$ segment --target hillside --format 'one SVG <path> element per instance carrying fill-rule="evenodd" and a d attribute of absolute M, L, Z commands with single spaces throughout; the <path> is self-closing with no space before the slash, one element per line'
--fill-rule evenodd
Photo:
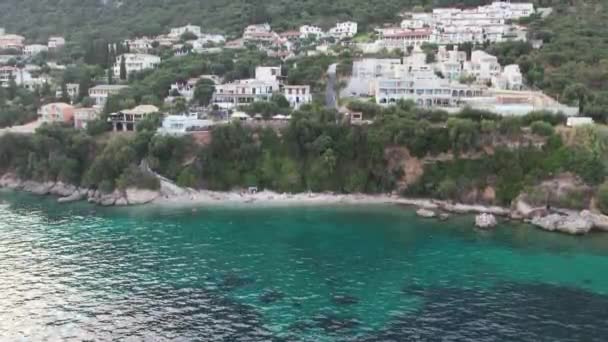
<path fill-rule="evenodd" d="M 149 35 L 161 33 L 170 27 L 189 23 L 201 25 L 206 29 L 230 34 L 239 32 L 246 24 L 268 21 L 278 30 L 291 28 L 301 24 L 314 24 L 329 27 L 339 20 L 357 20 L 363 29 L 369 24 L 397 21 L 399 12 L 421 5 L 426 7 L 455 5 L 464 6 L 474 6 L 490 2 L 489 0 L 380 0 L 376 1 L 358 0 L 336 0 L 332 1 L 314 0 L 293 1 L 289 0 L 270 0 L 262 2 L 253 0 L 54 0 L 2 0 L 0 4 L 0 26 L 25 35 L 31 39 L 43 39 L 52 34 L 63 34 L 69 37 L 88 37 L 116 39 L 137 35 Z"/>

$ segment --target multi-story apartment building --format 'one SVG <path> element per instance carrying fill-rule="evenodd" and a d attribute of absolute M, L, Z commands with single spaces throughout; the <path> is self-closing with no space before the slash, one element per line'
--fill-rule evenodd
<path fill-rule="evenodd" d="M 116 57 L 116 60 L 113 66 L 113 72 L 115 77 L 120 77 L 120 72 L 122 60 L 124 57 L 126 71 L 128 75 L 132 73 L 155 68 L 159 65 L 161 61 L 160 57 L 154 55 L 146 54 L 126 53 Z"/>
<path fill-rule="evenodd" d="M 323 31 L 320 27 L 308 25 L 304 25 L 299 28 L 300 36 L 301 40 L 312 36 L 313 37 L 317 39 L 318 39 L 324 36 L 324 32 Z"/>
<path fill-rule="evenodd" d="M 119 93 L 124 89 L 129 87 L 125 85 L 99 85 L 89 89 L 89 97 L 94 100 L 96 106 L 104 106 L 108 97 L 111 95 L 115 95 Z"/>
<path fill-rule="evenodd" d="M 331 36 L 337 39 L 341 39 L 350 38 L 354 37 L 358 31 L 358 25 L 356 22 L 348 21 L 346 22 L 337 23 L 335 27 L 331 28 L 328 33 Z"/>
<path fill-rule="evenodd" d="M 254 79 L 249 79 L 247 80 L 240 80 L 230 83 L 215 86 L 216 87 L 212 102 L 219 107 L 223 109 L 232 109 L 238 106 L 248 104 L 257 101 L 268 101 L 274 92 L 279 91 L 279 81 L 265 81 Z"/>

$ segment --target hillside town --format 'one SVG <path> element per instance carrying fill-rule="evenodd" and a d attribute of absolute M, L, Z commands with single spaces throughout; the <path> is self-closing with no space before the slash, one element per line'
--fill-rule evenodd
<path fill-rule="evenodd" d="M 348 113 L 347 104 L 351 101 L 371 101 L 385 107 L 403 101 L 412 101 L 416 106 L 455 113 L 464 108 L 485 110 L 504 115 L 522 115 L 535 111 L 546 111 L 573 116 L 578 115 L 578 107 L 570 107 L 527 85 L 518 64 L 501 65 L 496 57 L 483 50 L 483 45 L 508 41 L 527 41 L 526 26 L 518 23 L 521 18 L 550 15 L 551 9 L 536 9 L 532 3 L 496 2 L 475 8 L 436 8 L 429 12 L 404 12 L 400 23 L 383 25 L 367 32 L 360 32 L 357 23 L 351 21 L 339 22 L 328 28 L 311 25 L 304 25 L 289 31 L 275 32 L 268 23 L 246 26 L 240 37 L 229 37 L 213 32 L 206 32 L 199 26 L 190 24 L 169 29 L 166 33 L 153 37 L 133 37 L 107 45 L 110 54 L 106 79 L 97 77 L 85 90 L 80 83 L 65 82 L 60 75 L 70 65 L 60 65 L 55 58 L 67 43 L 63 37 L 51 36 L 46 43 L 28 41 L 25 37 L 0 29 L 0 86 L 6 89 L 17 87 L 33 92 L 49 91 L 56 96 L 56 101 L 40 104 L 37 124 L 48 122 L 67 122 L 80 129 L 87 128 L 87 123 L 104 117 L 113 131 L 134 131 L 139 121 L 154 113 L 164 113 L 164 121 L 158 131 L 167 135 L 208 130 L 213 125 L 237 120 L 242 121 L 268 120 L 282 122 L 289 120 L 291 113 L 316 101 L 361 119 L 359 113 Z M 274 65 L 255 65 L 251 78 L 225 80 L 221 75 L 200 74 L 193 78 L 176 80 L 167 89 L 162 103 L 134 105 L 117 111 L 107 112 L 106 104 L 109 98 L 129 90 L 133 77 L 153 71 L 169 59 L 174 60 L 184 56 L 198 55 L 202 58 L 225 50 L 254 49 L 281 62 Z M 284 63 L 296 63 L 301 57 L 334 56 L 345 49 L 352 52 L 353 58 L 347 62 L 350 74 L 340 76 L 339 83 L 325 91 L 313 88 L 311 84 L 291 84 Z M 279 97 L 289 105 L 282 112 L 270 117 L 244 111 L 244 107 L 259 102 L 268 102 Z M 211 97 L 204 107 L 194 101 L 196 89 L 204 85 L 212 89 Z M 324 96 L 338 101 L 321 101 Z M 535 48 L 541 48 L 542 42 L 535 42 Z M 180 103 L 180 110 L 173 110 Z"/>

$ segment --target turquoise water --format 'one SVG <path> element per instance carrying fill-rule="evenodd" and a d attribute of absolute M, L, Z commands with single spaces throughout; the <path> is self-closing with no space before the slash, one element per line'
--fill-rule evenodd
<path fill-rule="evenodd" d="M 608 341 L 608 233 L 577 237 L 546 233 L 524 225 L 502 225 L 490 233 L 472 229 L 472 217 L 458 217 L 446 222 L 419 219 L 408 209 L 391 206 L 268 208 L 99 208 L 87 204 L 59 205 L 52 199 L 0 191 L 0 334 L 3 340 L 47 340 L 310 341 Z"/>

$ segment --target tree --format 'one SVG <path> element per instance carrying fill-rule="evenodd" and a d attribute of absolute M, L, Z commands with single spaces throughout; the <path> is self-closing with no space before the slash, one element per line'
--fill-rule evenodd
<path fill-rule="evenodd" d="M 608 214 L 608 182 L 605 182 L 601 185 L 600 185 L 597 191 L 596 196 L 597 200 L 597 204 L 599 208 L 604 214 Z"/>
<path fill-rule="evenodd" d="M 107 69 L 107 80 L 110 85 L 114 83 L 113 80 L 113 67 L 112 69 L 111 67 Z"/>
<path fill-rule="evenodd" d="M 181 42 L 185 42 L 198 39 L 198 38 L 193 32 L 189 31 L 185 31 L 180 37 Z"/>
<path fill-rule="evenodd" d="M 67 86 L 64 80 L 61 85 L 61 96 L 60 101 L 64 103 L 70 103 L 70 99 L 68 93 Z"/>
<path fill-rule="evenodd" d="M 215 91 L 215 83 L 211 80 L 206 78 L 202 78 L 197 82 L 195 87 L 194 98 L 198 103 L 199 105 L 204 106 L 208 106 L 210 102 Z"/>
<path fill-rule="evenodd" d="M 119 75 L 121 80 L 123 80 L 123 81 L 127 79 L 127 73 L 125 57 L 124 55 L 121 56 L 120 65 L 120 71 Z"/>
<path fill-rule="evenodd" d="M 579 109 L 579 113 L 583 114 L 585 108 L 586 102 L 590 100 L 592 95 L 588 88 L 584 85 L 580 83 L 576 83 L 565 87 L 563 96 L 570 102 L 577 102 Z"/>

